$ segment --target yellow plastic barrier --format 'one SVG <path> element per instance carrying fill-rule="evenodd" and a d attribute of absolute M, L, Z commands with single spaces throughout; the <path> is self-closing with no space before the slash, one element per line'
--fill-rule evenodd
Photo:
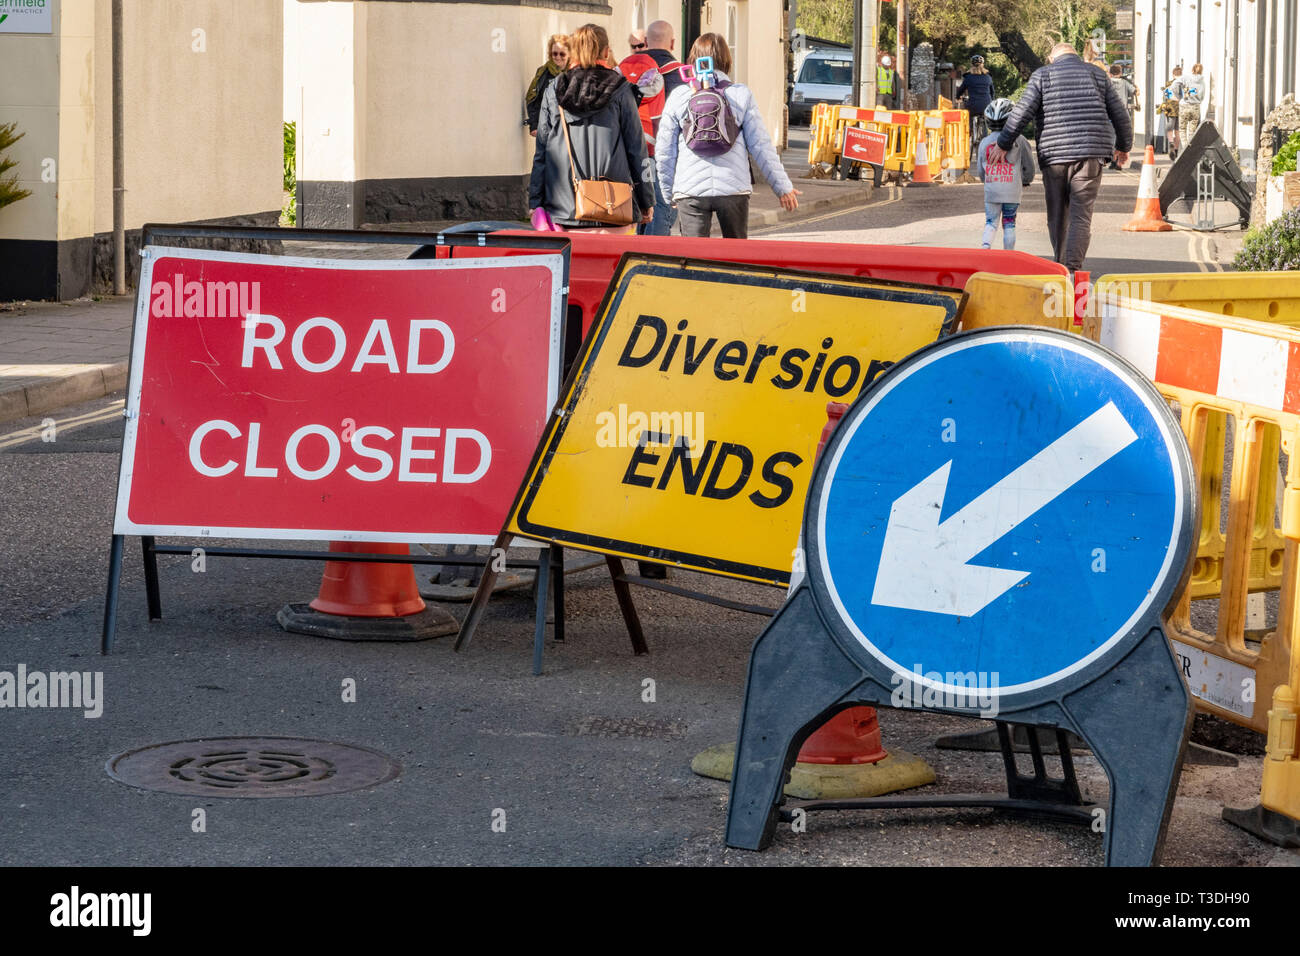
<path fill-rule="evenodd" d="M 1104 276 L 1096 281 L 1095 295 L 1121 295 L 1218 314 L 1292 326 L 1300 325 L 1300 271 L 1286 272 L 1127 274 Z"/>
<path fill-rule="evenodd" d="M 1153 380 L 1163 395 L 1177 406 L 1196 468 L 1203 513 L 1196 563 L 1204 581 L 1210 579 L 1208 565 L 1215 565 L 1220 597 L 1216 634 L 1208 635 L 1192 625 L 1190 610 L 1195 587 L 1187 587 L 1168 615 L 1169 630 L 1201 709 L 1265 733 L 1273 723 L 1265 705 L 1279 687 L 1299 691 L 1292 665 L 1300 653 L 1300 564 L 1300 390 L 1288 383 L 1300 382 L 1300 330 L 1123 297 L 1101 297 L 1101 316 L 1086 323 L 1085 332 L 1126 357 Z M 1248 593 L 1262 578 L 1261 560 L 1278 581 L 1281 605 L 1275 630 L 1248 629 Z M 1235 419 L 1226 527 L 1220 530 L 1226 416 Z M 1279 448 L 1289 456 L 1279 529 L 1273 523 Z M 1275 534 L 1280 547 L 1268 549 L 1268 534 Z M 1300 803 L 1292 814 L 1300 818 Z"/>
<path fill-rule="evenodd" d="M 835 163 L 837 159 L 833 143 L 835 128 L 832 109 L 828 104 L 819 103 L 814 106 L 811 119 L 809 143 L 809 165 L 823 163 Z"/>
<path fill-rule="evenodd" d="M 1068 330 L 1073 329 L 1073 293 L 1069 277 L 1060 275 L 1014 276 L 978 272 L 971 275 L 964 287 L 968 297 L 961 321 L 962 330 L 1009 324 L 1030 324 Z"/>
<path fill-rule="evenodd" d="M 1186 589 L 1168 619 L 1170 634 L 1200 708 L 1267 734 L 1261 786 L 1261 808 L 1282 815 L 1290 829 L 1300 828 L 1300 752 L 1296 733 L 1300 678 L 1300 329 L 1118 296 L 1101 298 L 1100 318 L 1087 324 L 1099 341 L 1134 362 L 1178 408 L 1195 464 L 1202 465 L 1215 442 L 1214 416 L 1233 415 L 1236 421 L 1217 633 L 1213 637 L 1196 629 L 1189 620 L 1190 589 Z M 1285 540 L 1281 563 L 1280 602 L 1276 629 L 1261 635 L 1257 649 L 1247 646 L 1247 601 L 1253 540 L 1267 476 L 1276 471 L 1278 446 L 1288 457 L 1279 531 Z M 1247 823 L 1253 812 L 1233 811 L 1230 819 L 1257 833 L 1270 827 Z M 1216 471 L 1197 469 L 1203 502 L 1207 485 L 1216 485 Z M 1260 275 L 1265 285 L 1285 282 L 1289 274 Z M 1262 502 L 1271 513 L 1273 501 Z"/>
<path fill-rule="evenodd" d="M 941 109 L 930 114 L 938 116 L 942 123 L 942 151 L 940 155 L 940 169 L 968 169 L 970 165 L 971 146 L 968 114 L 962 110 Z"/>
<path fill-rule="evenodd" d="M 1092 322 L 1104 303 L 1126 297 L 1289 326 L 1300 326 L 1300 272 L 1224 274 L 1113 274 L 1098 279 L 1091 296 Z M 1208 408 L 1200 425 L 1203 454 L 1197 459 L 1198 474 L 1202 475 L 1200 546 L 1189 586 L 1190 600 L 1220 598 L 1227 536 L 1223 530 L 1222 492 L 1228 429 L 1228 413 Z M 1252 545 L 1248 565 L 1248 592 L 1253 593 L 1278 590 L 1282 584 L 1284 538 L 1274 523 L 1274 508 L 1278 485 L 1277 467 L 1259 469 L 1255 494 L 1257 504 L 1251 534 Z M 1277 433 L 1267 430 L 1257 451 L 1265 462 L 1279 460 Z"/>
<path fill-rule="evenodd" d="M 839 163 L 843 150 L 845 129 L 854 126 L 884 132 L 888 138 L 884 170 L 910 172 L 914 166 L 916 114 L 899 111 L 892 111 L 882 107 L 873 110 L 854 106 L 828 106 L 825 124 L 831 130 L 826 150 L 815 155 L 829 157 L 813 161 Z M 810 144 L 810 157 L 815 154 Z"/>

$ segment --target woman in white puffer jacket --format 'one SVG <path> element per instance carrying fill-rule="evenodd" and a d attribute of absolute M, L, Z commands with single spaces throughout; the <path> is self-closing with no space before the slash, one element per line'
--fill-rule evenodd
<path fill-rule="evenodd" d="M 685 130 L 692 88 L 686 84 L 673 91 L 665 105 L 655 144 L 655 156 L 662 192 L 677 207 L 682 236 L 709 237 L 714 213 L 725 238 L 747 238 L 748 209 L 752 186 L 749 159 L 751 155 L 787 211 L 797 209 L 799 192 L 793 186 L 772 143 L 750 90 L 742 84 L 729 82 L 728 75 L 733 67 L 730 51 L 724 39 L 716 33 L 701 34 L 692 47 L 687 62 L 694 63 L 699 57 L 712 57 L 718 82 L 730 84 L 722 91 L 741 131 L 729 151 L 717 156 L 700 156 L 686 146 Z"/>

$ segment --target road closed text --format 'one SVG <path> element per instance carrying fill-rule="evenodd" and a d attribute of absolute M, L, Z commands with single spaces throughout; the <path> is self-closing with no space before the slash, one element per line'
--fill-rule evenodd
<path fill-rule="evenodd" d="M 272 449 L 262 437 L 263 422 L 238 423 L 215 417 L 196 426 L 188 442 L 189 465 L 200 475 L 217 479 L 236 472 L 247 478 L 278 478 L 283 470 L 301 480 L 315 482 L 340 470 L 357 481 L 376 482 L 395 476 L 398 482 L 437 482 L 469 484 L 483 478 L 492 463 L 492 444 L 477 428 L 362 425 L 349 418 L 335 428 L 319 422 L 300 425 Z M 347 362 L 352 373 L 376 364 L 395 374 L 435 374 L 449 367 L 456 349 L 453 330 L 441 320 L 411 319 L 406 325 L 404 362 L 400 362 L 391 325 L 386 319 L 373 319 L 359 345 L 353 348 L 342 325 L 328 317 L 315 317 L 298 324 L 291 334 L 283 321 L 273 315 L 250 313 L 244 321 L 241 367 L 283 370 L 287 361 L 309 374 L 330 372 Z"/>

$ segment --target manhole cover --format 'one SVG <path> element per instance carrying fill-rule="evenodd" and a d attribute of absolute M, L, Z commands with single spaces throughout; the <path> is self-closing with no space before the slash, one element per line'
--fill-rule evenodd
<path fill-rule="evenodd" d="M 687 726 L 683 721 L 672 719 L 621 718 L 602 716 L 587 716 L 579 720 L 576 734 L 612 738 L 682 739 L 686 736 Z"/>
<path fill-rule="evenodd" d="M 135 749 L 109 759 L 106 768 L 111 777 L 130 786 L 147 790 L 198 796 L 240 798 L 299 797 L 341 793 L 371 787 L 396 778 L 401 765 L 381 753 L 366 748 L 332 742 L 284 737 L 233 737 L 169 742 Z"/>

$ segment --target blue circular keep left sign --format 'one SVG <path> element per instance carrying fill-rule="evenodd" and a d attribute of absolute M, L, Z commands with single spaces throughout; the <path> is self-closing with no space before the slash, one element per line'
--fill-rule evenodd
<path fill-rule="evenodd" d="M 1006 328 L 947 338 L 900 363 L 852 408 L 834 437 L 810 499 L 806 533 L 816 541 L 811 570 L 860 653 L 939 692 L 960 692 L 975 677 L 986 692 L 1000 697 L 1055 686 L 1115 649 L 1144 617 L 1155 617 L 1183 569 L 1190 538 L 1190 461 L 1178 424 L 1156 389 L 1125 361 L 1087 340 L 1048 330 Z"/>

